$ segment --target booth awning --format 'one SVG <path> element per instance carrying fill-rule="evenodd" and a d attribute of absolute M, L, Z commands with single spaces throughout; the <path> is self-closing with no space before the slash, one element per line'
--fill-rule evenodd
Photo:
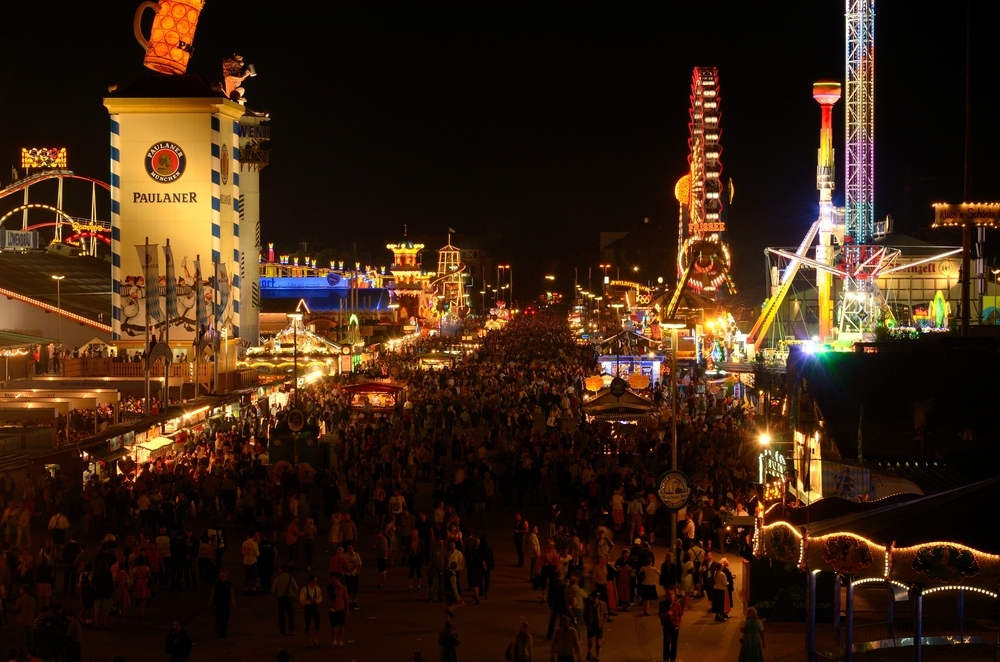
<path fill-rule="evenodd" d="M 171 444 L 175 442 L 171 438 L 159 436 L 136 445 L 139 447 L 151 453 Z"/>
<path fill-rule="evenodd" d="M 89 455 L 103 461 L 108 462 L 119 459 L 128 453 L 128 448 L 124 446 L 112 451 L 104 444 L 100 444 L 82 450 Z"/>

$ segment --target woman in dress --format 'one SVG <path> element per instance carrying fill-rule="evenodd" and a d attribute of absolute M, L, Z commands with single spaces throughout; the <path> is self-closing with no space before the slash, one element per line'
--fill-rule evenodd
<path fill-rule="evenodd" d="M 747 611 L 745 623 L 739 627 L 743 635 L 739 658 L 739 662 L 763 662 L 763 650 L 766 646 L 765 644 L 763 623 L 759 618 L 756 608 L 750 607 Z"/>
<path fill-rule="evenodd" d="M 643 601 L 644 615 L 650 615 L 649 608 L 651 602 L 656 603 L 658 600 L 658 592 L 657 588 L 659 577 L 659 572 L 654 565 L 652 559 L 647 559 L 644 566 L 640 570 L 638 576 L 638 597 Z"/>
<path fill-rule="evenodd" d="M 614 524 L 614 528 L 616 532 L 620 531 L 624 522 L 624 487 L 620 486 L 615 491 L 611 498 L 610 502 L 612 510 L 612 516 Z"/>
<path fill-rule="evenodd" d="M 682 602 L 684 610 L 690 610 L 689 604 L 694 590 L 694 565 L 691 552 L 689 550 L 686 554 L 684 563 L 681 566 L 681 576 L 680 589 L 683 594 L 683 598 Z"/>
<path fill-rule="evenodd" d="M 131 571 L 133 588 L 133 594 L 140 618 L 145 617 L 145 605 L 148 599 L 152 597 L 152 593 L 149 584 L 152 572 L 144 555 L 139 555 L 136 559 Z"/>

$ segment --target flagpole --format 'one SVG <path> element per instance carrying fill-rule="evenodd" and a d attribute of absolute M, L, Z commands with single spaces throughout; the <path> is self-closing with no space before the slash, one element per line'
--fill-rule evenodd
<path fill-rule="evenodd" d="M 218 394 L 219 364 L 219 324 L 220 320 L 219 313 L 219 303 L 218 299 L 219 289 L 219 260 L 213 260 L 213 265 L 214 273 L 212 295 L 214 319 L 213 349 L 214 359 L 213 393 Z"/>
<path fill-rule="evenodd" d="M 201 347 L 202 330 L 200 318 L 198 314 L 199 305 L 204 305 L 202 300 L 203 294 L 200 284 L 201 279 L 200 262 L 200 254 L 196 254 L 196 258 L 195 281 L 194 285 L 195 289 L 196 330 L 194 347 L 195 353 L 195 384 L 194 395 L 196 399 L 200 396 L 200 381 Z"/>
<path fill-rule="evenodd" d="M 165 394 L 164 398 L 163 411 L 166 412 L 169 402 L 169 389 L 170 371 L 172 363 L 173 354 L 169 344 L 169 331 L 171 323 L 170 310 L 170 305 L 166 306 L 165 316 L 166 320 L 163 335 L 169 354 L 164 371 L 164 388 Z M 166 245 L 169 249 L 170 243 L 170 239 L 166 238 Z M 165 268 L 171 267 L 165 260 Z M 168 287 L 170 283 L 166 283 Z"/>
<path fill-rule="evenodd" d="M 144 416 L 150 416 L 150 400 L 151 396 L 149 355 L 150 333 L 149 327 L 150 323 L 149 292 L 150 284 L 144 280 L 145 284 L 144 298 L 145 320 L 144 367 Z M 143 270 L 144 276 L 149 273 L 148 264 L 144 261 Z M 145 239 L 145 255 L 148 255 L 148 246 L 149 248 L 148 236 Z"/>

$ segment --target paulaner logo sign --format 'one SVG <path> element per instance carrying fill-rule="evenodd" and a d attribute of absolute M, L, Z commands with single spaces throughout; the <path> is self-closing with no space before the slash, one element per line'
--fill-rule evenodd
<path fill-rule="evenodd" d="M 184 152 L 177 144 L 170 142 L 161 142 L 150 147 L 147 151 L 145 157 L 145 170 L 152 179 L 160 183 L 170 183 L 175 181 L 183 175 L 186 167 L 186 157 Z"/>

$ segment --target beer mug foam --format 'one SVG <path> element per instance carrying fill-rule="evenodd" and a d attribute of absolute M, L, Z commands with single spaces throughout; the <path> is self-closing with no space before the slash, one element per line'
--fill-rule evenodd
<path fill-rule="evenodd" d="M 164 74 L 185 74 L 193 48 L 193 40 L 199 17 L 204 4 L 203 0 L 159 0 L 159 2 L 146 1 L 140 4 L 136 12 L 134 22 L 134 31 L 136 38 L 146 51 L 144 65 L 148 68 Z M 143 34 L 140 20 L 146 8 L 151 8 L 156 11 L 148 40 Z"/>

